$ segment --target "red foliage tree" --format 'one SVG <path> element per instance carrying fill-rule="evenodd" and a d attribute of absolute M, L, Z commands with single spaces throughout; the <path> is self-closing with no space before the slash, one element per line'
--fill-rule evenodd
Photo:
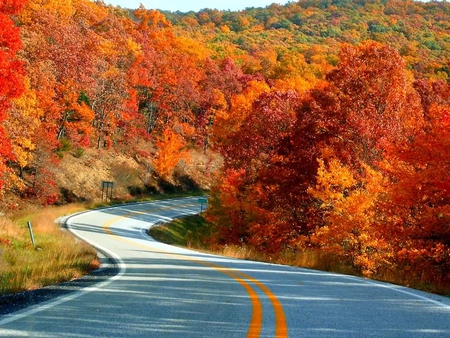
<path fill-rule="evenodd" d="M 389 190 L 385 209 L 389 211 L 390 231 L 394 229 L 397 240 L 395 244 L 398 265 L 407 270 L 421 271 L 421 275 L 424 280 L 432 281 L 436 285 L 446 285 L 450 277 L 450 228 L 449 224 L 450 216 L 450 179 L 448 173 L 450 169 L 450 105 L 448 104 L 448 92 L 432 93 L 432 99 L 421 90 L 426 118 L 425 127 L 417 132 L 412 142 L 396 145 L 388 149 L 389 163 L 384 169 L 393 176 L 394 181 Z M 444 106 L 438 103 L 447 102 Z M 434 86 L 430 83 L 429 88 Z"/>
<path fill-rule="evenodd" d="M 253 103 L 253 108 L 249 115 L 242 121 L 237 130 L 229 136 L 224 144 L 218 145 L 225 160 L 225 170 L 221 181 L 216 190 L 212 192 L 213 199 L 212 207 L 208 212 L 208 216 L 215 224 L 222 238 L 228 237 L 233 243 L 245 242 L 273 252 L 277 243 L 283 243 L 286 237 L 282 231 L 271 232 L 269 228 L 270 221 L 275 220 L 273 209 L 267 209 L 267 200 L 271 196 L 264 193 L 265 186 L 260 185 L 261 173 L 265 172 L 273 161 L 279 148 L 280 141 L 290 134 L 295 122 L 297 105 L 299 98 L 295 92 L 275 92 L 261 94 Z"/>
<path fill-rule="evenodd" d="M 412 131 L 419 127 L 422 120 L 421 109 L 419 97 L 413 88 L 411 76 L 407 74 L 404 68 L 404 63 L 397 51 L 380 43 L 366 42 L 359 46 L 344 46 L 340 55 L 340 61 L 336 70 L 332 71 L 327 77 L 331 85 L 329 99 L 335 100 L 331 112 L 328 107 L 328 116 L 334 119 L 335 128 L 333 132 L 336 143 L 344 146 L 342 150 L 354 160 L 358 159 L 371 164 L 382 158 L 382 147 L 385 142 L 398 142 L 406 140 Z M 348 152 L 353 152 L 353 156 Z"/>
<path fill-rule="evenodd" d="M 7 117 L 7 112 L 11 105 L 11 100 L 20 96 L 24 90 L 23 79 L 24 71 L 22 62 L 18 60 L 16 55 L 18 51 L 22 46 L 19 29 L 15 25 L 12 16 L 18 13 L 25 1 L 17 0 L 0 1 L 0 189 L 3 183 L 1 180 L 6 169 L 5 164 L 7 160 L 12 158 L 11 145 L 4 128 L 1 124 Z"/>

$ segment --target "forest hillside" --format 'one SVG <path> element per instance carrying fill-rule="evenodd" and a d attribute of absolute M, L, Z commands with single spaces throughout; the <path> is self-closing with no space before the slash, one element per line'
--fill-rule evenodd
<path fill-rule="evenodd" d="M 0 204 L 5 213 L 29 203 L 47 205 L 101 198 L 101 181 L 116 181 L 117 191 L 124 199 L 169 190 L 210 189 L 210 203 L 206 213 L 216 245 L 245 244 L 270 254 L 311 249 L 337 254 L 366 276 L 398 269 L 413 270 L 417 278 L 443 285 L 450 279 L 450 86 L 450 5 L 446 2 L 423 2 L 407 0 L 307 0 L 235 12 L 206 9 L 197 13 L 161 12 L 146 8 L 126 9 L 87 0 L 2 0 L 0 6 Z"/>

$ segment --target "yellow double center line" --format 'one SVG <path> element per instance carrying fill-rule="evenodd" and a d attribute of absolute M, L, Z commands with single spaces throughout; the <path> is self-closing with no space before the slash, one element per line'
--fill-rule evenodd
<path fill-rule="evenodd" d="M 206 266 L 210 267 L 226 275 L 235 280 L 244 287 L 249 296 L 252 306 L 252 314 L 247 334 L 248 338 L 260 337 L 263 321 L 263 309 L 261 301 L 257 293 L 248 281 L 259 287 L 264 293 L 272 304 L 275 316 L 275 337 L 280 338 L 288 337 L 288 332 L 285 314 L 282 305 L 275 295 L 270 290 L 266 285 L 254 278 L 238 270 L 219 265 L 192 257 L 188 258 L 165 250 L 155 250 L 155 248 L 147 244 L 140 244 L 115 234 L 110 228 L 112 224 L 120 220 L 133 215 L 143 214 L 147 216 L 148 212 L 136 211 L 112 218 L 102 225 L 103 230 L 108 234 L 125 243 L 138 247 L 146 249 L 150 249 L 157 252 L 174 256 L 181 259 L 186 260 Z"/>

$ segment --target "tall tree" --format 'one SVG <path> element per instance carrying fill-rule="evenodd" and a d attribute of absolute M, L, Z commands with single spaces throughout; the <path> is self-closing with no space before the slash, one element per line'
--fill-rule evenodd
<path fill-rule="evenodd" d="M 388 149 L 389 163 L 385 165 L 385 170 L 394 177 L 395 183 L 390 186 L 388 192 L 389 199 L 385 202 L 392 228 L 395 230 L 397 240 L 395 245 L 398 263 L 406 269 L 414 268 L 421 271 L 424 278 L 435 283 L 443 285 L 450 275 L 450 264 L 448 258 L 450 254 L 450 229 L 449 225 L 450 205 L 450 181 L 448 173 L 450 169 L 450 105 L 440 105 L 433 102 L 430 107 L 425 99 L 424 102 L 426 109 L 426 126 L 417 132 L 412 142 L 394 146 Z M 439 102 L 446 101 L 447 92 L 443 94 Z"/>
<path fill-rule="evenodd" d="M 392 230 L 393 224 L 389 222 L 389 213 L 384 206 L 383 202 L 393 181 L 389 181 L 390 174 L 381 168 L 382 163 L 387 163 L 387 149 L 395 144 L 408 144 L 423 125 L 422 109 L 419 97 L 413 87 L 412 77 L 406 72 L 401 58 L 395 50 L 377 43 L 368 42 L 358 46 L 345 46 L 341 54 L 341 60 L 336 69 L 329 74 L 330 87 L 325 91 L 315 92 L 315 103 L 311 106 L 323 113 L 323 120 L 318 125 L 320 133 L 327 135 L 328 139 L 321 147 L 322 153 L 319 159 L 320 165 L 317 178 L 318 182 L 309 191 L 314 198 L 318 200 L 318 209 L 323 216 L 323 222 L 313 239 L 316 244 L 326 250 L 340 248 L 355 266 L 366 274 L 373 274 L 381 267 L 386 267 L 394 252 L 394 244 L 398 239 Z"/>
<path fill-rule="evenodd" d="M 9 165 L 15 172 L 10 181 L 17 183 L 16 188 L 22 189 L 23 182 L 19 182 L 24 178 L 24 171 L 26 167 L 32 164 L 36 147 L 36 133 L 40 127 L 41 123 L 41 119 L 44 115 L 43 111 L 38 105 L 36 94 L 30 87 L 29 79 L 25 78 L 25 91 L 20 97 L 13 100 L 12 106 L 4 123 L 9 137 L 11 141 L 13 157 Z"/>
<path fill-rule="evenodd" d="M 242 242 L 249 243 L 267 251 L 278 251 L 285 243 L 287 232 L 277 231 L 276 227 L 280 222 L 272 223 L 276 218 L 274 209 L 267 206 L 272 195 L 265 190 L 272 183 L 274 178 L 267 184 L 261 182 L 271 164 L 277 156 L 281 141 L 290 134 L 295 123 L 296 113 L 299 97 L 295 92 L 265 92 L 257 86 L 247 92 L 247 99 L 254 101 L 250 110 L 250 102 L 243 101 L 241 106 L 236 109 L 243 109 L 242 115 L 237 117 L 233 126 L 234 130 L 219 144 L 219 148 L 224 158 L 224 172 L 218 185 L 211 194 L 213 201 L 208 211 L 208 218 L 213 221 L 220 238 L 229 238 L 235 244 Z M 254 90 L 261 94 L 256 96 Z"/>
<path fill-rule="evenodd" d="M 11 100 L 20 96 L 24 90 L 23 79 L 24 71 L 22 62 L 18 60 L 17 53 L 22 46 L 19 29 L 14 23 L 13 16 L 19 12 L 25 2 L 21 0 L 9 0 L 0 2 L 0 190 L 3 186 L 3 177 L 6 170 L 6 161 L 13 159 L 13 155 L 9 138 L 3 124 L 8 115 L 8 111 L 11 106 Z"/>
<path fill-rule="evenodd" d="M 404 63 L 397 51 L 387 46 L 374 42 L 366 42 L 358 46 L 344 45 L 340 55 L 340 59 L 337 69 L 330 73 L 327 78 L 331 85 L 331 99 L 335 100 L 334 114 L 336 129 L 333 136 L 347 149 L 353 152 L 353 159 L 358 159 L 371 164 L 382 158 L 382 147 L 384 142 L 393 142 L 404 141 L 415 129 L 419 127 L 422 120 L 420 100 L 412 85 L 412 77 L 405 69 Z"/>

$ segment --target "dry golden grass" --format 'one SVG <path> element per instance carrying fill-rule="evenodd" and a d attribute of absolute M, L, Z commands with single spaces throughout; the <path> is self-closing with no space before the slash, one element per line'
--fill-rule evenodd
<path fill-rule="evenodd" d="M 53 207 L 42 209 L 29 210 L 11 218 L 0 219 L 0 294 L 17 292 L 32 289 L 73 279 L 85 274 L 98 266 L 95 249 L 85 243 L 79 241 L 69 233 L 61 228 L 55 221 L 58 217 L 76 212 L 84 209 L 83 205 L 72 205 L 61 207 Z M 27 225 L 29 220 L 32 224 L 37 250 L 33 247 Z"/>

